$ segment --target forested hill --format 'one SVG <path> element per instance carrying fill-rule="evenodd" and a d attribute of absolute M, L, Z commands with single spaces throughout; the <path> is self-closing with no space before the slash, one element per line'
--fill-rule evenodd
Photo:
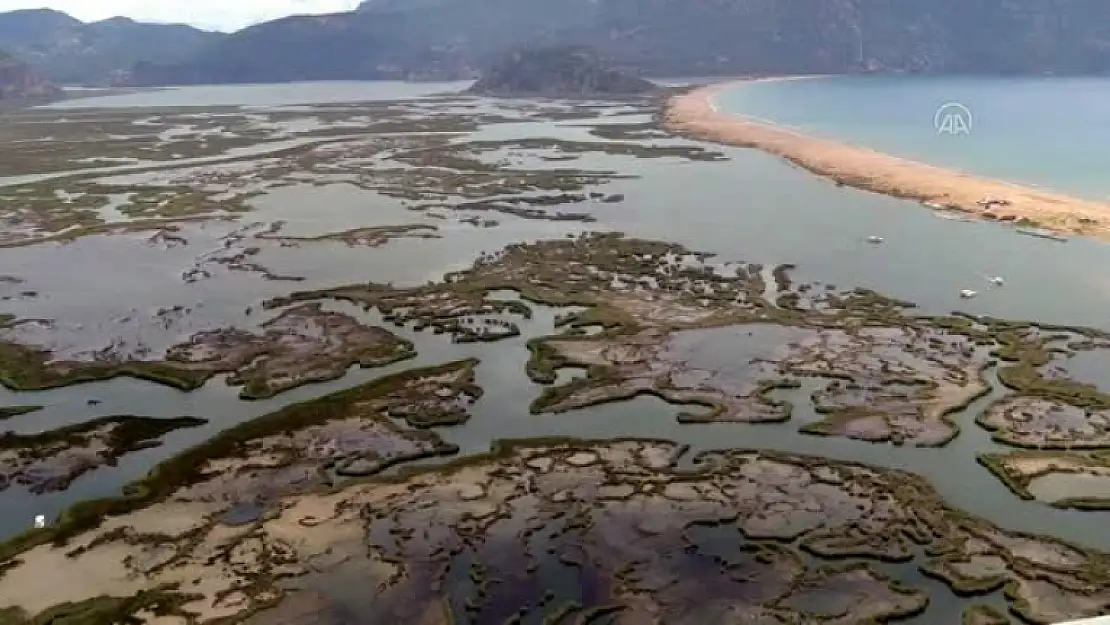
<path fill-rule="evenodd" d="M 127 81 L 132 67 L 142 61 L 165 63 L 184 61 L 225 35 L 201 30 L 185 25 L 144 23 L 121 17 L 86 23 L 60 11 L 45 9 L 0 12 L 0 48 L 27 63 L 46 78 L 57 83 L 98 85 Z"/>
<path fill-rule="evenodd" d="M 357 11 L 332 15 L 291 17 L 253 26 L 211 43 L 184 63 L 143 65 L 135 78 L 150 84 L 171 83 L 393 78 L 430 79 L 474 77 L 493 58 L 518 45 L 584 45 L 624 66 L 646 75 L 732 75 L 746 73 L 839 73 L 868 71 L 954 73 L 1105 73 L 1110 71 L 1110 3 L 1099 0 L 701 0 L 367 0 Z"/>
<path fill-rule="evenodd" d="M 625 73 L 611 66 L 593 50 L 576 46 L 550 46 L 546 47 L 522 47 L 508 52 L 489 67 L 470 89 L 471 93 L 494 96 L 583 97 L 645 95 L 660 92 L 661 88 L 650 81 Z"/>
<path fill-rule="evenodd" d="M 24 62 L 4 52 L 0 52 L 0 99 L 14 99 L 52 97 L 60 95 L 61 91 L 58 87 L 44 78 Z"/>

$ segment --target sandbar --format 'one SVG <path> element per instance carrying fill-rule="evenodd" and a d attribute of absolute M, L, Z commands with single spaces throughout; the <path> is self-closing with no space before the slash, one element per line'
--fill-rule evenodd
<path fill-rule="evenodd" d="M 1020 225 L 1035 226 L 1056 232 L 1110 239 L 1110 203 L 1088 200 L 999 180 L 991 179 L 893 156 L 862 147 L 807 135 L 782 126 L 716 109 L 713 99 L 721 90 L 735 86 L 737 80 L 733 80 L 695 88 L 672 96 L 664 106 L 661 125 L 667 130 L 696 139 L 737 146 L 756 148 L 779 157 L 839 184 L 893 196 L 918 200 L 932 208 L 958 211 L 979 218 L 1016 222 Z M 983 205 L 986 200 L 1005 200 L 1005 204 Z"/>

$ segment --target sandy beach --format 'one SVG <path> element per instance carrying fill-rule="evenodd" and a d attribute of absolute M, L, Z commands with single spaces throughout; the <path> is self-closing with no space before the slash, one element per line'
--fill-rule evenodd
<path fill-rule="evenodd" d="M 785 159 L 809 171 L 844 185 L 893 196 L 917 200 L 931 208 L 958 211 L 977 218 L 1015 222 L 1020 225 L 1035 226 L 1063 234 L 1079 234 L 1110 240 L 1110 203 L 1092 201 L 1003 181 L 980 177 L 889 155 L 865 148 L 803 134 L 785 127 L 743 116 L 718 111 L 712 102 L 716 94 L 737 81 L 730 81 L 701 87 L 672 97 L 665 106 L 663 117 L 664 128 L 697 139 L 743 147 L 753 147 Z M 797 77 L 756 79 L 759 80 L 789 80 Z M 983 200 L 1004 200 L 987 206 Z"/>

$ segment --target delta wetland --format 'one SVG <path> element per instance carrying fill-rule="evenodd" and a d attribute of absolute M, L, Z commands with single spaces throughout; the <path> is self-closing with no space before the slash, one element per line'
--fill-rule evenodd
<path fill-rule="evenodd" d="M 8 112 L 0 122 L 0 430 L 0 507 L 0 533 L 0 623 L 649 623 L 1049 622 L 1103 612 L 1110 601 L 1110 540 L 1102 507 L 1110 498 L 1110 391 L 1099 375 L 1110 348 L 1106 284 L 1080 270 L 1110 255 L 1101 243 L 1073 239 L 1066 245 L 1019 236 L 999 224 L 954 222 L 811 178 L 762 154 L 671 137 L 654 125 L 658 102 L 492 100 L 447 93 L 453 85 L 319 84 L 286 87 L 210 87 L 143 93 Z M 992 289 L 983 275 L 1006 275 L 1006 286 Z M 973 301 L 956 297 L 961 287 L 982 291 Z M 46 528 L 30 529 L 33 515 L 46 514 Z"/>

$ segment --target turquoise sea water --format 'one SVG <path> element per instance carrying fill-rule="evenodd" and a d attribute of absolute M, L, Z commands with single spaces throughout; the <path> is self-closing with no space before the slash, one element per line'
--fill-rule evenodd
<path fill-rule="evenodd" d="M 779 82 L 739 83 L 716 96 L 719 110 L 745 114 L 791 126 L 812 134 L 974 174 L 1013 181 L 1093 199 L 1110 199 L 1110 78 L 893 77 L 862 76 L 858 77 L 825 77 Z M 937 110 L 950 102 L 961 104 L 970 111 L 970 130 L 964 135 L 938 131 L 934 124 Z"/>

